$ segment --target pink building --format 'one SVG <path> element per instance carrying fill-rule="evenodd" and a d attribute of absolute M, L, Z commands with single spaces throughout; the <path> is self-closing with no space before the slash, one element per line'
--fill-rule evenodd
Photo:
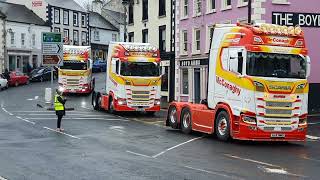
<path fill-rule="evenodd" d="M 247 21 L 248 7 L 248 0 L 176 0 L 176 92 L 176 100 L 194 102 L 198 102 L 202 99 L 206 98 L 207 71 L 209 47 L 210 38 L 213 31 L 213 25 L 221 23 L 234 23 Z M 309 110 L 315 112 L 320 112 L 320 96 L 316 97 L 316 93 L 320 91 L 320 73 L 316 71 L 320 68 L 320 61 L 318 61 L 320 49 L 319 43 L 320 41 L 320 12 L 317 0 L 309 0 L 308 2 L 299 0 L 252 0 L 252 20 L 257 23 L 271 23 L 285 25 L 300 25 L 305 32 L 307 45 L 312 63 L 311 77 L 309 79 L 310 84 L 309 103 Z"/>

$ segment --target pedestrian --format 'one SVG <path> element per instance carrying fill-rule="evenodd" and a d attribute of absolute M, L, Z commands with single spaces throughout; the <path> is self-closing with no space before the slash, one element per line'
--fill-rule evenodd
<path fill-rule="evenodd" d="M 5 78 L 9 81 L 10 79 L 10 73 L 6 67 L 4 74 L 3 74 Z"/>
<path fill-rule="evenodd" d="M 62 118 L 65 114 L 65 106 L 66 100 L 62 95 L 62 91 L 58 89 L 56 89 L 56 93 L 54 101 L 54 107 L 56 112 L 57 118 L 57 129 L 55 130 L 59 131 L 63 131 L 65 129 L 61 128 L 61 124 Z"/>

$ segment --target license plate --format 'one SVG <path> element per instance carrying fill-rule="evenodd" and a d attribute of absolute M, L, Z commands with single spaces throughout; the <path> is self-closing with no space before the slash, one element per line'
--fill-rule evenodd
<path fill-rule="evenodd" d="M 140 111 L 145 111 L 145 109 L 143 108 L 138 108 L 135 110 Z"/>
<path fill-rule="evenodd" d="M 271 134 L 271 138 L 285 138 L 285 134 Z"/>

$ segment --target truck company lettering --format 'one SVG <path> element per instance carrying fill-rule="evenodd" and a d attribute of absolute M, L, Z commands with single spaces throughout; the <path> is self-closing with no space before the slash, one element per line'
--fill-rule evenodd
<path fill-rule="evenodd" d="M 216 82 L 220 85 L 226 88 L 232 92 L 233 93 L 238 95 L 239 96 L 241 92 L 241 89 L 235 85 L 228 82 L 221 78 L 217 76 L 216 77 Z"/>
<path fill-rule="evenodd" d="M 290 42 L 291 41 L 287 38 L 275 37 L 269 37 L 266 39 L 270 42 L 277 44 L 289 44 Z"/>
<path fill-rule="evenodd" d="M 283 86 L 271 85 L 270 84 L 269 89 L 276 90 L 291 90 L 291 87 L 289 86 Z"/>
<path fill-rule="evenodd" d="M 320 27 L 320 14 L 310 13 L 302 13 L 284 12 L 272 12 L 272 22 L 273 24 L 282 25 L 293 26 L 298 25 L 302 27 Z"/>

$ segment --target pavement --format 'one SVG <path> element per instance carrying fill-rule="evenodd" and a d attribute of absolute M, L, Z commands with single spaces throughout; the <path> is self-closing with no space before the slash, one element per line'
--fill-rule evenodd
<path fill-rule="evenodd" d="M 10 180 L 21 179 L 31 180 L 62 179 L 74 180 L 83 179 L 105 180 L 110 179 L 135 179 L 139 180 L 150 179 L 176 180 L 221 179 L 298 179 L 319 179 L 320 159 L 320 116 L 312 116 L 309 120 L 309 130 L 306 142 L 292 143 L 236 141 L 224 142 L 219 141 L 213 136 L 200 133 L 184 134 L 179 131 L 164 126 L 165 109 L 154 116 L 136 113 L 121 113 L 117 115 L 113 115 L 100 111 L 94 111 L 91 105 L 91 96 L 68 96 L 68 106 L 72 105 L 73 111 L 68 111 L 62 122 L 65 132 L 61 133 L 54 130 L 56 126 L 56 117 L 53 111 L 47 111 L 43 102 L 45 88 L 50 86 L 50 82 L 43 82 L 9 89 L 0 93 L 0 180 L 6 179 Z M 97 90 L 102 90 L 104 78 L 102 73 L 95 74 L 97 82 Z M 41 104 L 43 108 L 36 105 Z"/>

